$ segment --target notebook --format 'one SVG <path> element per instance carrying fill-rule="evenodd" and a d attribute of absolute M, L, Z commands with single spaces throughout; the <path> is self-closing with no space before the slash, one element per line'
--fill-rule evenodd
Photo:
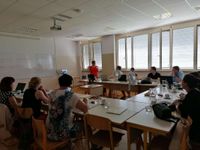
<path fill-rule="evenodd" d="M 15 92 L 19 91 L 23 92 L 26 85 L 26 83 L 18 83 L 16 88 L 15 91 Z"/>
<path fill-rule="evenodd" d="M 128 109 L 126 108 L 128 107 L 117 107 L 111 106 L 111 108 L 110 106 L 106 112 L 107 112 L 107 113 L 120 115 L 121 114 Z"/>

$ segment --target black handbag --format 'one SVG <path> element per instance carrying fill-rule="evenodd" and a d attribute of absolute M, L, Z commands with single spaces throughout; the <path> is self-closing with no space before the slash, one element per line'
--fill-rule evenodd
<path fill-rule="evenodd" d="M 164 103 L 159 103 L 155 104 L 152 106 L 155 116 L 160 119 L 172 122 L 176 122 L 178 120 L 171 115 L 172 111 L 168 105 L 169 104 L 162 102 Z"/>

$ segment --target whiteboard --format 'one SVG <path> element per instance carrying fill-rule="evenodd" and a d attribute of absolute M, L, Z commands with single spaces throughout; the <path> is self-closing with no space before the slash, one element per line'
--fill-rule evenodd
<path fill-rule="evenodd" d="M 32 78 L 30 77 L 36 76 L 41 77 L 52 76 L 56 74 L 55 63 L 54 41 L 53 38 L 28 38 L 16 37 L 4 36 L 0 36 L 0 78 L 7 76 L 12 76 L 17 79 Z"/>

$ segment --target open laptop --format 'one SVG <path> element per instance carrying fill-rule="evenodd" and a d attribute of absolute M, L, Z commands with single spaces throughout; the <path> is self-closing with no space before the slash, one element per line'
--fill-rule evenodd
<path fill-rule="evenodd" d="M 165 80 L 167 81 L 169 85 L 172 85 L 173 83 L 173 76 L 161 76 L 160 78 L 160 82 L 162 85 L 162 81 Z"/>
<path fill-rule="evenodd" d="M 127 110 L 127 107 L 117 107 L 111 106 L 111 108 L 110 106 L 106 112 L 107 112 L 107 113 L 119 115 L 123 113 L 123 112 Z"/>
<path fill-rule="evenodd" d="M 16 88 L 15 91 L 15 92 L 19 91 L 23 92 L 25 88 L 26 84 L 27 83 L 18 83 Z"/>

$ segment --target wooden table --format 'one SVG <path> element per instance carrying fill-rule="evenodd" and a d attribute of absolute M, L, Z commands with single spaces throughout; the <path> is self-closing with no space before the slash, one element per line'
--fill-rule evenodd
<path fill-rule="evenodd" d="M 90 85 L 86 85 L 80 86 L 80 89 L 84 90 L 85 94 L 95 95 L 100 96 L 98 95 L 103 95 L 103 85 L 99 84 L 88 84 Z"/>
<path fill-rule="evenodd" d="M 153 82 L 152 84 L 141 84 L 133 85 L 129 85 L 129 82 L 119 81 L 114 80 L 106 81 L 102 81 L 98 80 L 100 81 L 94 81 L 94 84 L 99 84 L 103 85 L 104 88 L 109 89 L 109 97 L 113 96 L 112 95 L 112 91 L 115 90 L 123 91 L 121 90 L 128 92 L 133 91 L 137 93 L 140 93 L 145 91 L 149 89 L 150 88 L 155 88 L 158 84 Z M 79 81 L 85 84 L 88 83 L 88 80 L 86 79 L 85 80 L 81 80 Z"/>
<path fill-rule="evenodd" d="M 128 119 L 142 110 L 147 106 L 147 104 L 138 102 L 133 102 L 121 100 L 118 99 L 106 98 L 106 104 L 104 105 L 99 105 L 91 109 L 89 109 L 88 113 L 94 115 L 104 117 L 110 119 L 112 123 L 119 125 L 123 123 Z M 120 107 L 127 108 L 127 110 L 126 110 L 120 114 L 112 114 L 107 112 L 109 108 L 110 109 L 114 109 L 117 108 Z"/>
<path fill-rule="evenodd" d="M 144 150 L 147 150 L 147 135 L 148 131 L 150 133 L 167 134 L 170 132 L 175 125 L 175 123 L 162 120 L 157 118 L 154 114 L 153 110 L 152 110 L 149 112 L 145 111 L 147 110 L 145 109 L 143 110 L 126 121 L 127 123 L 127 131 L 128 145 L 128 149 L 130 150 L 131 145 L 130 147 L 131 142 L 130 141 L 131 137 L 130 133 L 131 128 L 135 128 L 138 129 L 143 130 L 144 134 Z M 128 99 L 127 100 L 131 102 L 137 102 L 144 103 L 150 105 L 152 100 L 153 99 L 148 96 L 144 96 L 147 91 L 142 93 L 141 93 Z M 177 93 L 173 93 L 170 89 L 168 94 L 170 95 L 170 99 L 166 99 L 163 97 L 158 97 L 157 102 L 167 101 L 167 102 L 171 103 L 178 98 L 178 95 L 182 92 L 183 92 L 182 90 L 178 90 Z M 160 93 L 162 87 L 156 87 L 157 93 Z"/>
<path fill-rule="evenodd" d="M 162 120 L 155 117 L 153 111 L 149 112 L 148 113 L 145 109 L 143 110 L 126 121 L 127 123 L 127 138 L 128 150 L 131 150 L 131 140 L 130 142 L 131 136 L 131 128 L 134 128 L 142 130 L 144 135 L 144 150 L 147 150 L 147 133 L 167 134 L 170 132 L 175 125 L 175 123 Z"/>

